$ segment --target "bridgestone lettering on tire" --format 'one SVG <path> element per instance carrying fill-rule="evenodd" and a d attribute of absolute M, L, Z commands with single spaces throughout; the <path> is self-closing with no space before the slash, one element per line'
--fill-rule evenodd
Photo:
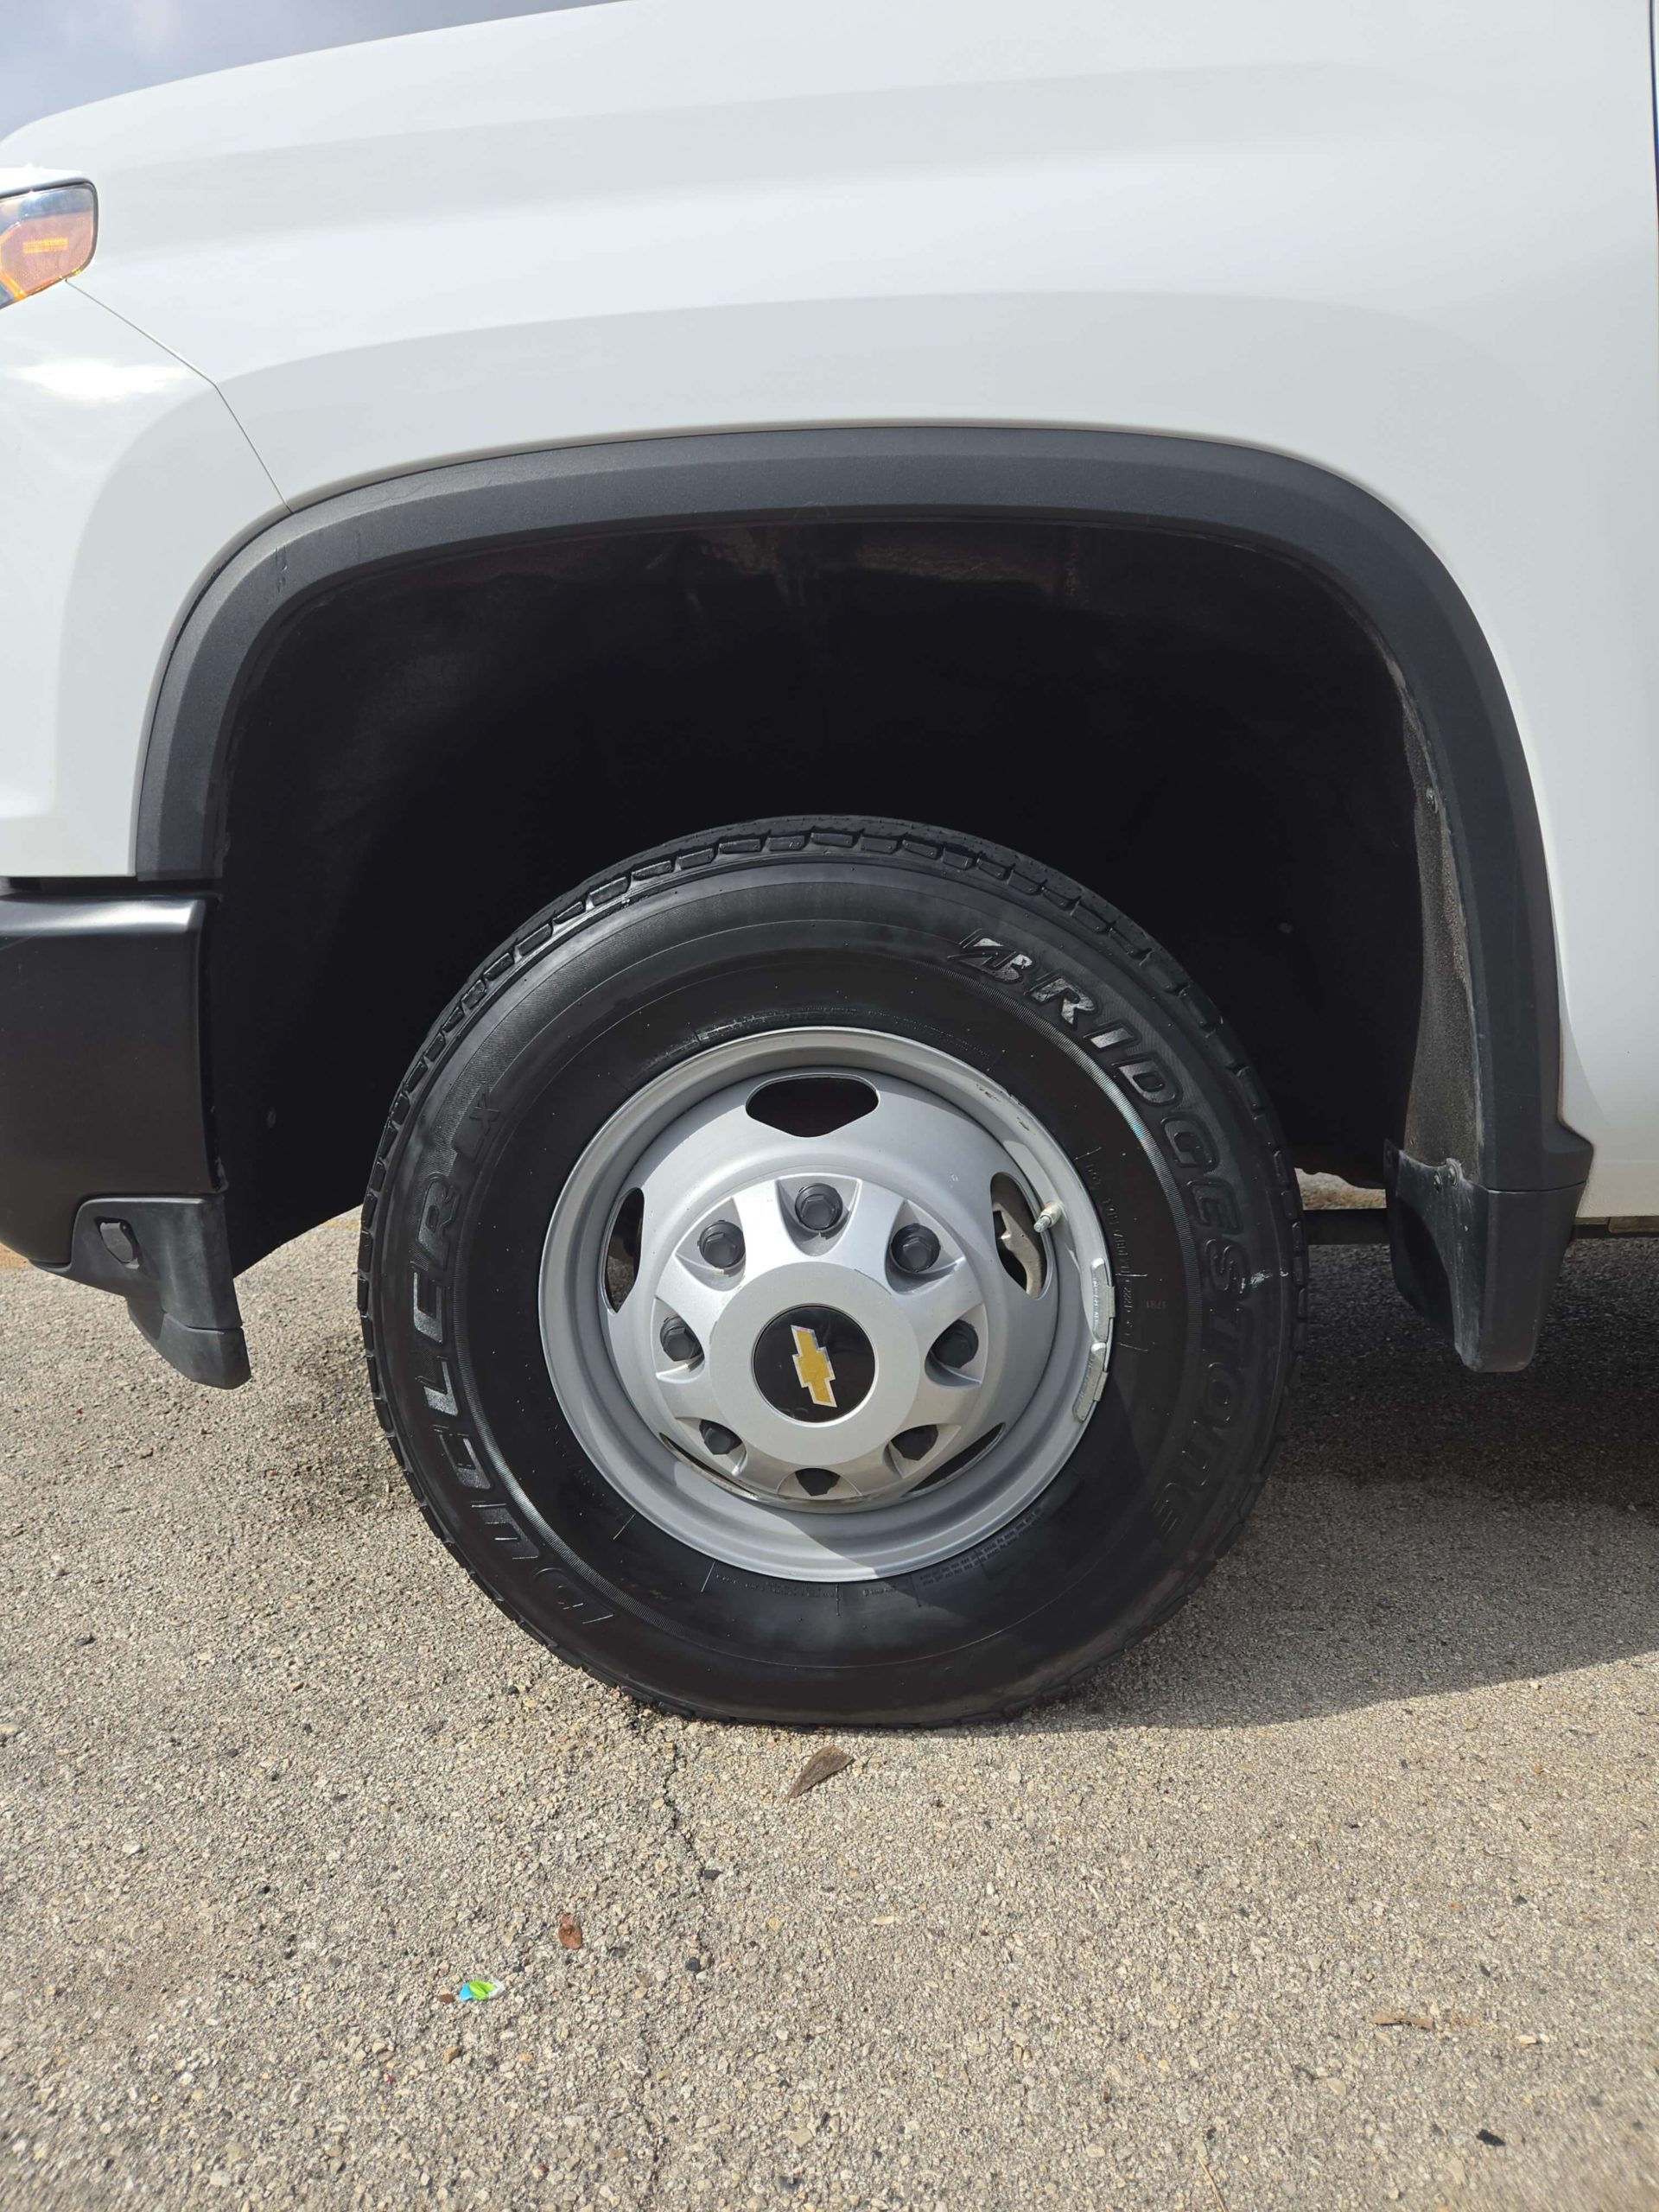
<path fill-rule="evenodd" d="M 604 1680 L 674 1708 L 770 1721 L 938 1722 L 1013 1711 L 1121 1651 L 1172 1612 L 1232 1541 L 1259 1491 L 1284 1413 L 1306 1292 L 1296 1190 L 1266 1099 L 1214 1011 L 1158 946 L 1103 903 L 1031 860 L 951 833 L 881 821 L 747 824 L 645 855 L 548 908 L 485 964 L 437 1024 L 393 1105 L 365 1207 L 360 1296 L 379 1414 L 428 1519 L 490 1595 L 537 1637 Z M 737 1110 L 773 1066 L 817 1079 L 847 1127 L 780 1135 Z M 697 1214 L 699 1160 L 721 1192 L 727 1130 L 742 1138 L 723 1211 L 777 1206 L 778 1314 L 768 1306 L 763 1255 Z M 693 1279 L 725 1348 L 716 1360 L 660 1287 Z M 930 1349 L 925 1299 L 980 1301 Z M 728 1353 L 743 1313 L 753 1316 L 754 1362 Z"/>

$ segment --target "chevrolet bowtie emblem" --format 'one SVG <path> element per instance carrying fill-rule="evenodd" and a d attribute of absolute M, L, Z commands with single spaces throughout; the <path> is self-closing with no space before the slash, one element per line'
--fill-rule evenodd
<path fill-rule="evenodd" d="M 832 1386 L 836 1371 L 813 1330 L 793 1325 L 791 1332 L 796 1349 L 792 1363 L 801 1384 L 816 1405 L 835 1408 L 836 1402 Z"/>

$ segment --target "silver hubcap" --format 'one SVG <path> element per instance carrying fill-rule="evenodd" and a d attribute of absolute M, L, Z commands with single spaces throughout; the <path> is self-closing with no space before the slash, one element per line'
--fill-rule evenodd
<path fill-rule="evenodd" d="M 808 1580 L 854 1580 L 916 1569 L 981 1541 L 1052 1479 L 1075 1445 L 1105 1377 L 1112 1302 L 1105 1250 L 1095 1213 L 1064 1154 L 1010 1096 L 950 1057 L 901 1039 L 851 1031 L 791 1031 L 712 1049 L 659 1078 L 625 1106 L 585 1154 L 556 1208 L 544 1252 L 542 1291 L 543 1342 L 563 1408 L 585 1447 L 630 1506 L 708 1554 L 755 1571 Z"/>

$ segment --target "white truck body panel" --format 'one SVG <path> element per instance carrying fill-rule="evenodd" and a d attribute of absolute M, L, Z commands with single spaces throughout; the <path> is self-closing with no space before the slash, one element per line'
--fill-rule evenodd
<path fill-rule="evenodd" d="M 639 0 L 286 60 L 128 97 L 31 125 L 0 149 L 4 162 L 97 183 L 101 238 L 84 276 L 0 315 L 6 435 L 26 474 L 0 518 L 0 548 L 27 616 L 8 702 L 0 874 L 114 874 L 129 868 L 146 715 L 169 642 L 202 577 L 271 513 L 346 486 L 486 453 L 731 428 L 946 423 L 1123 429 L 1209 438 L 1292 454 L 1361 484 L 1418 531 L 1465 592 L 1504 677 L 1532 775 L 1550 872 L 1562 990 L 1565 1117 L 1597 1147 L 1586 1214 L 1659 1214 L 1659 925 L 1656 489 L 1659 487 L 1659 307 L 1649 20 L 1640 0 L 1486 0 L 1332 9 L 1323 0 L 1192 0 L 1178 11 L 1051 0 L 846 0 L 832 10 L 779 10 L 773 0 Z M 67 353 L 109 371 L 95 403 L 49 371 Z"/>
<path fill-rule="evenodd" d="M 270 478 L 213 385 L 128 323 L 66 283 L 0 314 L 0 547 L 6 582 L 7 669 L 0 721 L 0 875 L 118 876 L 131 868 L 132 818 L 149 706 L 167 649 L 185 613 L 227 548 L 283 509 Z"/>

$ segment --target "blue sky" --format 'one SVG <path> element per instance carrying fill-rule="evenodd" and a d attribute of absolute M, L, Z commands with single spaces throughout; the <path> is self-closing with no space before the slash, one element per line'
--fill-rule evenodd
<path fill-rule="evenodd" d="M 35 117 L 144 86 L 291 53 L 460 23 L 593 3 L 593 0 L 0 0 L 0 137 Z"/>

